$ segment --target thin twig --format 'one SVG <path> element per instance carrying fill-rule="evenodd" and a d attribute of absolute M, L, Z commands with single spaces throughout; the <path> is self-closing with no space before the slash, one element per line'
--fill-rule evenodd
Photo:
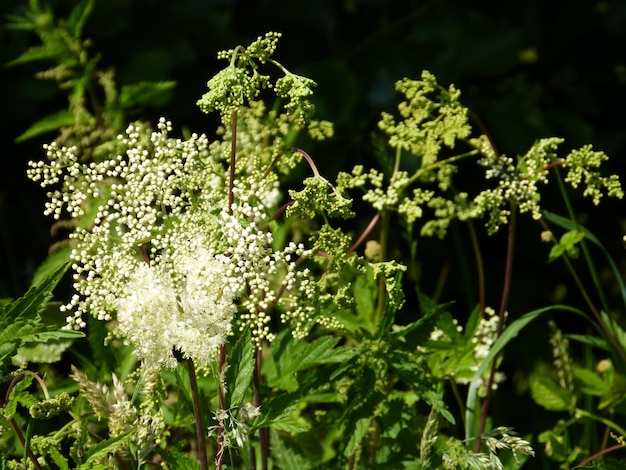
<path fill-rule="evenodd" d="M 516 208 L 514 203 L 511 203 L 511 217 L 508 226 L 507 251 L 502 294 L 499 312 L 499 318 L 496 335 L 496 339 L 500 337 L 504 328 L 505 319 L 510 292 L 513 266 L 514 250 L 516 224 L 515 222 Z M 477 436 L 481 436 L 484 432 L 489 409 L 491 394 L 497 368 L 498 355 L 492 361 L 490 373 L 486 386 L 486 394 L 482 404 L 480 422 Z M 481 440 L 477 438 L 475 446 L 475 452 L 480 451 Z"/>

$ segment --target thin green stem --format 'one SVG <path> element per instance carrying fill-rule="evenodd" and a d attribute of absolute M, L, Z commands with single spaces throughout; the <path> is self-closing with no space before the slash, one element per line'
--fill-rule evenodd
<path fill-rule="evenodd" d="M 570 259 L 564 254 L 562 258 L 565 264 L 589 309 L 598 323 L 602 331 L 615 350 L 626 363 L 626 352 L 619 342 L 611 332 L 603 319 L 601 314 L 593 302 L 582 281 L 578 275 Z M 545 220 L 541 217 L 540 222 L 544 229 L 551 232 L 550 228 Z M 556 239 L 552 241 L 556 243 Z"/>
<path fill-rule="evenodd" d="M 192 398 L 193 411 L 195 420 L 196 436 L 200 465 L 202 470 L 208 470 L 207 453 L 206 449 L 205 432 L 202 417 L 202 411 L 200 401 L 200 397 L 194 364 L 192 359 L 188 358 L 186 361 L 190 382 L 190 387 Z"/>
<path fill-rule="evenodd" d="M 255 358 L 255 365 L 253 379 L 253 403 L 255 407 L 261 407 L 261 402 L 260 388 L 262 377 L 261 373 L 262 361 L 262 350 L 258 347 Z M 261 455 L 261 466 L 262 470 L 268 470 L 269 452 L 269 441 L 268 428 L 261 428 L 259 431 L 259 443 Z M 250 467 L 251 469 L 256 468 L 256 464 L 254 461 L 254 466 L 251 458 Z M 254 449 L 251 445 L 250 449 Z"/>
<path fill-rule="evenodd" d="M 369 235 L 380 219 L 381 215 L 380 210 L 372 219 L 366 228 L 363 232 L 350 248 L 349 247 L 348 253 L 351 253 L 357 249 L 367 237 Z"/>
<path fill-rule="evenodd" d="M 599 422 L 612 429 L 622 436 L 626 436 L 626 430 L 614 422 L 601 416 L 595 414 L 587 411 L 583 409 L 579 409 L 577 408 L 574 413 L 578 417 L 583 417 L 592 419 Z"/>
<path fill-rule="evenodd" d="M 408 184 L 412 184 L 417 180 L 425 173 L 432 171 L 443 165 L 453 163 L 460 160 L 479 154 L 479 149 L 473 149 L 473 150 L 466 152 L 462 154 L 456 155 L 443 160 L 437 161 L 418 170 L 410 177 Z"/>
<path fill-rule="evenodd" d="M 601 303 L 603 309 L 607 312 L 609 311 L 607 302 L 603 287 L 590 254 L 586 241 L 583 239 L 580 243 L 583 254 Z M 579 227 L 574 211 L 562 178 L 557 167 L 555 170 L 556 179 L 566 207 L 568 215 L 577 228 Z"/>

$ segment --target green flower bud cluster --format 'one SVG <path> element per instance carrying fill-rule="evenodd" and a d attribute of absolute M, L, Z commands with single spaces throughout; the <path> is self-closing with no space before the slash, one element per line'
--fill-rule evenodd
<path fill-rule="evenodd" d="M 622 198 L 623 192 L 617 175 L 602 176 L 598 169 L 607 158 L 604 153 L 593 151 L 590 145 L 573 151 L 563 159 L 558 156 L 557 148 L 564 140 L 556 137 L 540 139 L 526 153 L 516 159 L 498 154 L 487 137 L 469 138 L 471 129 L 467 119 L 468 111 L 459 102 L 460 92 L 453 86 L 445 88 L 438 85 L 433 74 L 424 71 L 420 80 L 403 79 L 395 86 L 405 97 L 398 107 L 399 119 L 383 112 L 379 127 L 389 136 L 388 145 L 396 150 L 396 159 L 392 174 L 388 175 L 374 169 L 367 171 L 360 165 L 355 166 L 351 173 L 339 173 L 336 186 L 341 192 L 359 187 L 364 193 L 363 199 L 379 211 L 393 211 L 403 215 L 408 225 L 424 218 L 421 235 L 444 237 L 451 221 L 485 217 L 488 234 L 493 234 L 508 222 L 513 210 L 530 214 L 535 220 L 541 217 L 541 187 L 549 182 L 549 169 L 560 166 L 568 170 L 565 180 L 575 188 L 584 183 L 584 194 L 597 205 L 603 195 Z M 488 187 L 473 196 L 453 185 L 453 178 L 460 168 L 458 162 L 471 156 L 480 156 L 477 164 L 485 169 L 485 177 Z M 460 141 L 472 150 L 450 157 L 450 152 Z M 412 173 L 404 169 L 417 167 Z"/>
<path fill-rule="evenodd" d="M 58 415 L 59 413 L 70 410 L 74 404 L 74 398 L 64 392 L 56 396 L 39 402 L 29 407 L 29 413 L 33 419 L 48 419 Z"/>
<path fill-rule="evenodd" d="M 209 89 L 197 103 L 204 112 L 218 111 L 222 117 L 222 121 L 226 124 L 230 122 L 232 113 L 243 107 L 252 105 L 263 89 L 273 88 L 277 97 L 286 101 L 284 108 L 288 122 L 300 128 L 310 122 L 314 112 L 314 106 L 308 99 L 313 93 L 312 89 L 316 86 L 315 82 L 308 78 L 294 74 L 272 58 L 276 48 L 280 33 L 270 32 L 258 38 L 247 47 L 239 47 L 218 53 L 218 59 L 227 59 L 231 64 L 208 81 L 207 85 Z M 269 63 L 276 67 L 284 75 L 273 81 L 271 77 L 260 73 L 259 67 Z M 319 138 L 328 135 L 330 123 L 326 122 L 321 126 L 314 126 L 312 132 Z"/>
<path fill-rule="evenodd" d="M 610 175 L 604 178 L 597 170 L 604 161 L 608 160 L 608 156 L 603 152 L 597 151 L 593 151 L 591 145 L 587 145 L 571 152 L 564 158 L 563 167 L 569 170 L 564 180 L 573 186 L 572 187 L 577 188 L 582 182 L 586 187 L 584 191 L 584 196 L 591 197 L 594 204 L 598 205 L 605 191 L 608 196 L 620 198 L 621 199 L 624 195 L 619 179 L 617 175 Z"/>
<path fill-rule="evenodd" d="M 325 179 L 320 176 L 315 176 L 304 179 L 304 189 L 300 191 L 289 190 L 289 194 L 294 202 L 287 210 L 287 215 L 292 216 L 297 215 L 301 217 L 310 219 L 315 217 L 316 213 L 320 213 L 332 217 L 336 217 L 349 218 L 354 216 L 354 212 L 351 209 L 352 200 L 345 197 Z"/>
<path fill-rule="evenodd" d="M 447 89 L 439 86 L 433 74 L 424 70 L 420 80 L 411 80 L 406 78 L 396 83 L 396 89 L 405 96 L 406 100 L 400 103 L 398 109 L 402 119 L 398 122 L 390 113 L 383 113 L 378 127 L 389 135 L 389 145 L 394 148 L 405 150 L 420 159 L 422 168 L 429 166 L 437 161 L 442 147 L 454 148 L 456 141 L 468 137 L 471 129 L 467 121 L 467 115 L 466 108 L 459 103 L 460 92 L 452 85 Z"/>

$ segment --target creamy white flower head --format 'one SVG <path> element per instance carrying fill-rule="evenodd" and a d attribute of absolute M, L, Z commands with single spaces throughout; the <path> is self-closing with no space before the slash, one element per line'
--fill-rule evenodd
<path fill-rule="evenodd" d="M 234 302 L 238 294 L 239 284 L 229 276 L 230 269 L 228 257 L 214 255 L 205 248 L 195 247 L 197 251 L 177 254 L 174 259 L 161 262 L 151 267 L 146 264 L 139 266 L 131 276 L 123 295 L 116 301 L 118 332 L 134 346 L 137 356 L 149 364 L 161 365 L 172 368 L 176 366 L 175 349 L 185 358 L 191 358 L 199 365 L 206 365 L 215 360 L 215 353 L 226 341 L 236 309 Z"/>

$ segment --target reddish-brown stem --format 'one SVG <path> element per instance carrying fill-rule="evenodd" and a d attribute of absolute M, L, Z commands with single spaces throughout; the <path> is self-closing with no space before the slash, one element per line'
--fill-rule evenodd
<path fill-rule="evenodd" d="M 515 233 L 516 227 L 515 221 L 516 209 L 515 204 L 511 202 L 511 217 L 508 226 L 507 249 L 503 288 L 499 312 L 499 318 L 496 335 L 496 339 L 500 337 L 503 330 L 510 292 L 512 275 L 514 252 Z M 492 362 L 489 377 L 486 386 L 486 394 L 482 404 L 480 422 L 477 436 L 481 436 L 484 432 L 489 409 L 491 395 L 497 369 L 498 356 L 495 356 Z M 477 438 L 475 446 L 475 452 L 480 451 L 481 440 Z"/>
<path fill-rule="evenodd" d="M 560 167 L 558 166 L 563 166 L 563 160 L 558 160 L 553 162 L 552 162 L 545 166 L 541 168 L 537 171 L 539 173 L 544 171 L 548 171 L 553 168 Z"/>
<path fill-rule="evenodd" d="M 231 116 L 231 150 L 229 166 L 228 210 L 228 213 L 232 213 L 234 200 L 234 183 L 236 172 L 236 149 L 237 127 L 237 111 L 233 110 Z M 224 410 L 225 404 L 224 388 L 222 382 L 224 369 L 226 362 L 226 344 L 220 345 L 219 358 L 218 409 L 218 415 Z M 223 463 L 225 432 L 221 418 L 218 422 L 218 436 L 216 462 L 216 469 L 221 470 Z"/>
<path fill-rule="evenodd" d="M 309 165 L 313 172 L 315 176 L 320 176 L 319 171 L 316 166 L 312 158 L 307 152 L 301 149 L 297 148 L 291 148 L 288 150 L 298 153 L 302 155 Z"/>
<path fill-rule="evenodd" d="M 610 447 L 604 449 L 590 456 L 584 460 L 579 463 L 576 467 L 581 467 L 585 466 L 590 463 L 595 459 L 599 458 L 609 453 L 617 450 L 624 449 L 624 446 L 621 444 L 617 444 Z"/>
<path fill-rule="evenodd" d="M 145 249 L 143 245 L 142 245 L 138 247 L 138 251 L 139 251 L 142 257 L 142 258 L 147 265 L 150 266 L 150 260 Z"/>
<path fill-rule="evenodd" d="M 366 228 L 354 244 L 350 248 L 347 253 L 350 253 L 356 250 L 360 246 L 370 233 L 376 225 L 380 219 L 381 215 L 380 210 L 372 219 Z"/>
<path fill-rule="evenodd" d="M 496 146 L 493 138 L 485 125 L 479 117 L 471 110 L 467 108 L 467 113 L 470 118 L 487 138 L 489 141 L 491 147 L 499 157 L 499 153 Z"/>
<path fill-rule="evenodd" d="M 237 112 L 238 111 L 234 110 L 231 115 L 231 151 L 229 169 L 229 183 L 228 206 L 228 212 L 230 213 L 232 210 L 232 206 L 234 202 L 234 194 L 233 190 L 236 171 L 236 144 L 237 122 Z"/>

